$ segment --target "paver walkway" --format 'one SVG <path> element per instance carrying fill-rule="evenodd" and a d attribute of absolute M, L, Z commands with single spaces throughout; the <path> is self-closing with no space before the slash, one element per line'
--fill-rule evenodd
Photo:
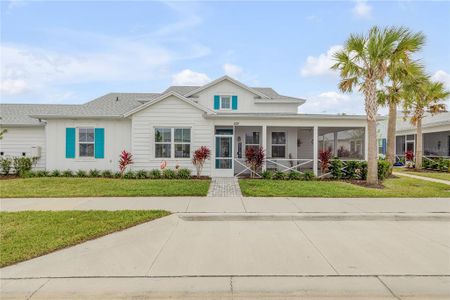
<path fill-rule="evenodd" d="M 448 185 L 450 185 L 450 181 L 439 179 L 427 177 L 425 177 L 418 175 L 409 174 L 398 172 L 393 172 L 394 175 L 403 176 L 412 178 L 419 179 L 432 182 L 440 183 Z"/>
<path fill-rule="evenodd" d="M 212 178 L 212 179 L 208 193 L 208 197 L 240 197 L 242 196 L 239 184 L 237 178 L 216 177 Z"/>

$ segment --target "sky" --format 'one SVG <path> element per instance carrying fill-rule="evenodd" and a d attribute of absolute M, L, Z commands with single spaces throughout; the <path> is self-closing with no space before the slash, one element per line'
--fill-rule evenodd
<path fill-rule="evenodd" d="M 110 92 L 161 92 L 171 85 L 202 85 L 225 74 L 233 77 L 250 86 L 261 87 L 270 86 L 283 95 L 305 98 L 307 102 L 299 110 L 305 113 L 335 113 L 364 114 L 364 99 L 359 93 L 343 94 L 338 91 L 338 75 L 329 68 L 333 62 L 332 54 L 342 46 L 351 33 L 366 33 L 371 26 L 405 26 L 416 32 L 421 30 L 426 36 L 426 46 L 414 57 L 421 60 L 432 78 L 444 82 L 450 90 L 450 2 L 388 1 L 365 1 L 213 2 L 112 1 L 2 1 L 0 3 L 0 60 L 1 74 L 0 99 L 2 103 L 84 103 Z"/>

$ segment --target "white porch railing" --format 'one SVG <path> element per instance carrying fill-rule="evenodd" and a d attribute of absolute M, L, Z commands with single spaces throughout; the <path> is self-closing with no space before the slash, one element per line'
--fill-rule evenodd
<path fill-rule="evenodd" d="M 265 160 L 266 164 L 266 169 L 269 168 L 270 170 L 269 164 L 272 164 L 276 166 L 278 171 L 285 172 L 297 172 L 301 174 L 303 174 L 298 168 L 305 165 L 313 162 L 313 159 L 299 159 L 289 158 L 285 159 L 281 158 L 270 158 Z M 282 168 L 280 169 L 280 171 L 278 167 Z"/>
<path fill-rule="evenodd" d="M 362 162 L 366 160 L 349 159 L 339 159 L 344 162 L 347 161 L 355 161 Z M 324 178 L 326 176 L 331 175 L 331 172 L 326 172 L 328 173 L 321 174 L 321 175 L 317 177 L 320 178 Z M 347 165 L 344 165 L 341 169 L 341 171 L 345 171 L 347 167 Z M 320 163 L 323 161 L 319 160 L 317 161 Z M 329 164 L 328 165 L 329 167 Z"/>
<path fill-rule="evenodd" d="M 313 159 L 291 159 L 273 158 L 265 159 L 264 163 L 265 163 L 267 169 L 272 169 L 270 165 L 275 166 L 277 171 L 286 172 L 297 172 L 303 175 L 303 172 L 297 169 L 312 162 L 313 164 Z M 245 165 L 245 159 L 241 158 L 234 158 L 235 166 L 235 170 L 237 165 L 243 168 L 233 176 L 237 177 L 247 172 L 253 173 L 257 177 L 261 178 L 262 176 L 261 172 L 256 172 L 252 170 L 246 163 Z"/>

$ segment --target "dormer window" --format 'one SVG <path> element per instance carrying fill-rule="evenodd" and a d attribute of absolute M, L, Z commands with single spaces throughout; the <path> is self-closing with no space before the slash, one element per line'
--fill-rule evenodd
<path fill-rule="evenodd" d="M 231 108 L 231 96 L 221 96 L 220 99 L 220 109 L 225 110 L 230 110 Z"/>

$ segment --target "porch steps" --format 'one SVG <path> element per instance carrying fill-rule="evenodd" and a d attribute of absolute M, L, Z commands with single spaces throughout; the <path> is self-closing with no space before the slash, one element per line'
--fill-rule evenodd
<path fill-rule="evenodd" d="M 211 183 L 208 193 L 207 197 L 241 197 L 242 195 L 237 178 L 233 177 L 232 178 L 224 177 L 213 177 Z"/>

